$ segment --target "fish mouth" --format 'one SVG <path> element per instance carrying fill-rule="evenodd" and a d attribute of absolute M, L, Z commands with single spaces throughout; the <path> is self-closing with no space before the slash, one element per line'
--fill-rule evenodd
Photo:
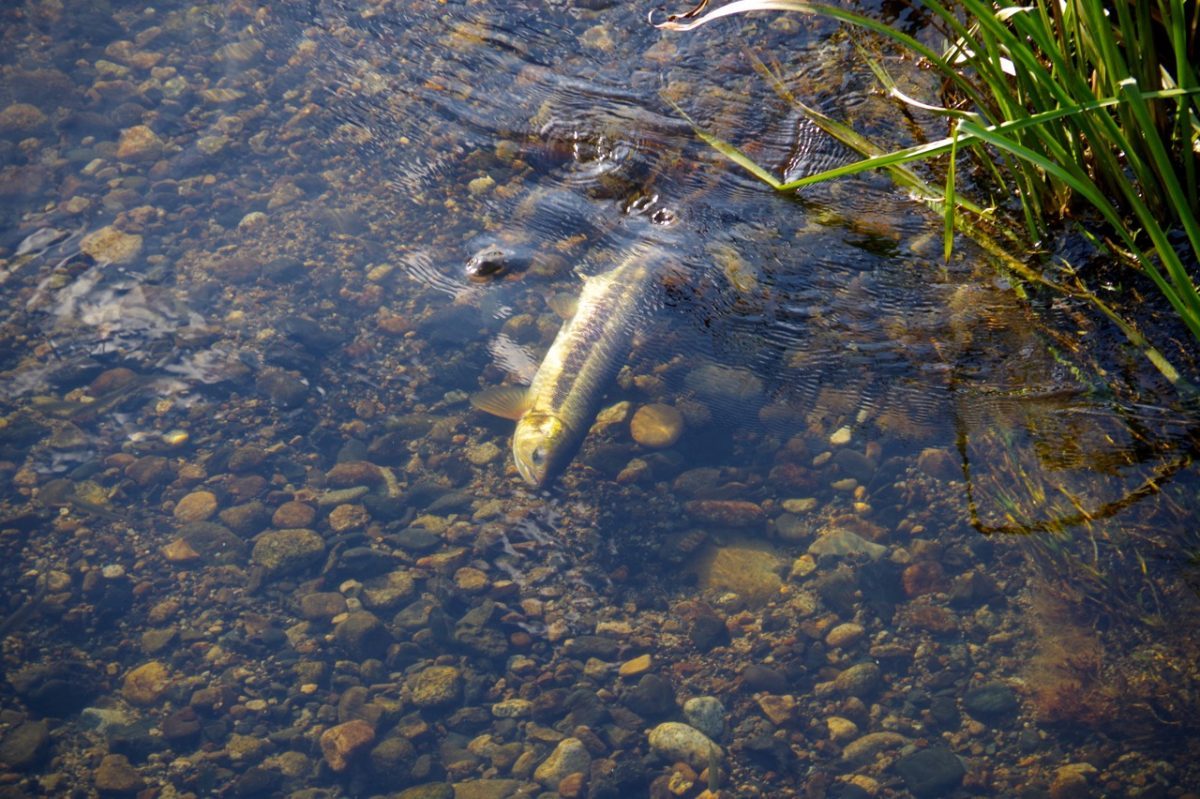
<path fill-rule="evenodd" d="M 543 488 L 557 475 L 573 453 L 571 445 L 575 438 L 572 428 L 558 417 L 550 414 L 539 414 L 522 418 L 513 436 L 513 460 L 518 471 L 527 484 L 535 488 Z"/>

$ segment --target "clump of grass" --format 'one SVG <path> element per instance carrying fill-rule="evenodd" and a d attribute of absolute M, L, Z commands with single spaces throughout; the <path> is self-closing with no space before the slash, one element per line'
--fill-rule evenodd
<path fill-rule="evenodd" d="M 884 168 L 945 214 L 947 253 L 957 228 L 999 254 L 1009 249 L 991 236 L 992 215 L 958 195 L 955 181 L 956 155 L 968 152 L 1002 190 L 1018 197 L 1027 245 L 1035 247 L 1060 225 L 1077 219 L 1087 207 L 1104 222 L 1093 239 L 1107 246 L 1126 266 L 1148 276 L 1198 342 L 1200 338 L 1200 297 L 1194 276 L 1200 245 L 1200 44 L 1200 5 L 1178 0 L 1030 0 L 1022 6 L 1008 0 L 924 0 L 921 7 L 947 41 L 939 51 L 881 22 L 839 7 L 799 0 L 739 0 L 703 14 L 705 3 L 658 26 L 684 31 L 728 15 L 756 11 L 791 11 L 824 15 L 885 35 L 922 59 L 945 79 L 940 106 L 906 98 L 875 63 L 872 68 L 896 98 L 945 116 L 949 133 L 944 139 L 890 153 L 879 152 L 843 126 L 796 101 L 817 124 L 865 156 L 861 162 L 787 183 L 776 180 L 729 143 L 705 140 L 780 191 L 869 169 Z M 1094 303 L 1174 383 L 1180 375 L 1134 327 L 1084 286 L 1083 278 L 1067 266 L 1058 282 L 1007 257 L 1004 261 L 1023 276 Z M 949 154 L 945 183 L 935 187 L 919 179 L 906 164 Z"/>

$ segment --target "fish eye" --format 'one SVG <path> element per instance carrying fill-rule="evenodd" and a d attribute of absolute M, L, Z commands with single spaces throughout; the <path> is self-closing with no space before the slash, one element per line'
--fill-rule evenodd
<path fill-rule="evenodd" d="M 538 446 L 531 454 L 531 459 L 534 464 L 541 464 L 544 460 L 545 456 L 542 448 Z"/>

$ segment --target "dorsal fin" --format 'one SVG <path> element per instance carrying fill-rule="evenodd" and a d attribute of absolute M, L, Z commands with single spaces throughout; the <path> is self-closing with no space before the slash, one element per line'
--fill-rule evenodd
<path fill-rule="evenodd" d="M 519 420 L 529 407 L 529 392 L 527 388 L 515 386 L 499 386 L 486 389 L 476 393 L 470 397 L 471 404 L 476 408 L 487 413 L 503 418 Z"/>

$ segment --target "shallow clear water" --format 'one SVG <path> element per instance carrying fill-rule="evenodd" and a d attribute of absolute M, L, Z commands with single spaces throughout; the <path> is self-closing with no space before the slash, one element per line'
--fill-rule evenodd
<path fill-rule="evenodd" d="M 783 176 L 845 159 L 755 69 L 765 63 L 791 92 L 889 147 L 939 133 L 878 93 L 847 32 L 814 19 L 767 14 L 683 35 L 653 30 L 640 4 L 311 3 L 153 6 L 63 2 L 4 9 L 0 114 L 0 567 L 4 580 L 0 789 L 14 795 L 158 794 L 512 796 L 692 796 L 1029 795 L 1179 796 L 1196 787 L 1196 410 L 1186 391 L 1167 388 L 1102 319 L 1056 296 L 1021 297 L 1013 280 L 964 241 L 949 264 L 941 261 L 940 221 L 882 176 L 871 175 L 777 196 L 706 146 L 681 113 Z M 511 423 L 486 417 L 467 402 L 482 387 L 529 380 L 584 283 L 639 247 L 668 264 L 648 295 L 622 309 L 638 334 L 578 455 L 548 491 L 528 490 L 510 463 Z M 646 734 L 676 720 L 704 729 L 694 698 L 717 699 L 716 754 Z M 676 408 L 683 433 L 660 447 L 630 418 L 654 404 Z M 912 91 L 933 97 L 920 72 L 888 59 Z M 1187 369 L 1192 357 L 1182 343 L 1167 353 Z M 1146 304 L 1143 323 L 1169 331 Z"/>

